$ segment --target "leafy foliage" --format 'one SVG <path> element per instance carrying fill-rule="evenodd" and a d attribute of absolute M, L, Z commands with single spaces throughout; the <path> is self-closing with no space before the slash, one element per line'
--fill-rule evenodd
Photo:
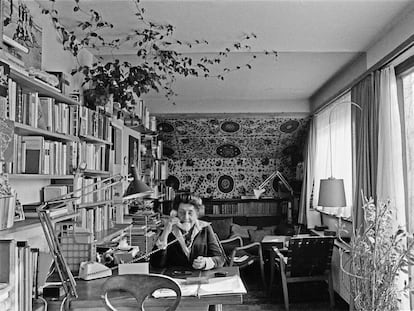
<path fill-rule="evenodd" d="M 398 278 L 401 272 L 408 273 L 408 265 L 414 263 L 414 255 L 413 251 L 414 243 L 413 237 L 408 235 L 402 228 L 394 229 L 393 211 L 390 207 L 390 202 L 375 204 L 373 199 L 368 200 L 365 198 L 364 207 L 365 222 L 364 226 L 356 230 L 349 246 L 349 256 L 350 272 L 342 268 L 351 278 L 351 295 L 354 301 L 355 310 L 366 311 L 380 311 L 387 310 L 391 311 L 398 310 L 398 302 L 400 294 L 408 294 L 405 287 L 402 292 L 396 284 Z"/>
<path fill-rule="evenodd" d="M 105 62 L 99 61 L 90 66 L 80 66 L 71 73 L 81 72 L 85 77 L 84 83 L 89 83 L 98 95 L 110 93 L 114 95 L 114 100 L 123 103 L 131 98 L 131 91 L 139 96 L 152 90 L 158 92 L 163 91 L 168 99 L 172 99 L 176 94 L 173 89 L 173 85 L 178 76 L 185 77 L 191 76 L 208 78 L 213 77 L 223 81 L 227 73 L 234 71 L 252 68 L 252 62 L 257 58 L 257 54 L 252 54 L 251 58 L 247 63 L 230 68 L 224 68 L 216 73 L 212 73 L 212 67 L 220 63 L 234 51 L 248 51 L 252 48 L 246 43 L 250 40 L 256 38 L 256 34 L 244 34 L 240 40 L 231 44 L 216 54 L 209 57 L 204 57 L 197 59 L 179 53 L 173 49 L 182 46 L 192 48 L 196 46 L 209 44 L 207 40 L 197 39 L 192 42 L 184 42 L 174 39 L 174 25 L 150 21 L 145 15 L 145 10 L 141 5 L 139 0 L 133 0 L 136 10 L 135 14 L 136 22 L 135 29 L 131 32 L 122 37 L 108 41 L 104 32 L 117 26 L 104 20 L 102 15 L 95 9 L 86 10 L 80 4 L 80 0 L 74 0 L 73 12 L 85 19 L 78 23 L 76 29 L 70 30 L 61 23 L 58 12 L 55 6 L 55 0 L 49 0 L 51 4 L 50 8 L 43 8 L 42 13 L 50 15 L 55 28 L 61 36 L 64 49 L 68 50 L 76 57 L 82 49 L 89 47 L 95 49 L 108 48 L 114 51 L 125 45 L 131 46 L 136 50 L 137 64 L 119 60 L 114 57 L 113 61 Z M 272 56 L 277 59 L 277 51 L 264 51 L 265 55 Z"/>
<path fill-rule="evenodd" d="M 0 198 L 2 197 L 6 197 L 12 195 L 12 189 L 9 183 L 8 178 L 6 174 L 0 173 Z"/>

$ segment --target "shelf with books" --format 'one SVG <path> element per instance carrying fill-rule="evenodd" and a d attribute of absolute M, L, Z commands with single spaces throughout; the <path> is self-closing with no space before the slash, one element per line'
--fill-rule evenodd
<path fill-rule="evenodd" d="M 84 209 L 96 208 L 100 206 L 113 203 L 113 200 L 106 200 L 102 201 L 92 202 L 87 203 L 83 203 L 79 204 L 79 208 L 86 208 Z"/>
<path fill-rule="evenodd" d="M 95 236 L 96 244 L 99 245 L 104 244 L 110 242 L 115 238 L 119 236 L 126 231 L 131 229 L 132 228 L 132 224 L 115 224 L 112 228 L 100 231 Z M 129 234 L 130 236 L 130 231 Z"/>
<path fill-rule="evenodd" d="M 95 170 L 87 169 L 84 171 L 84 175 L 90 177 L 96 177 L 98 176 L 103 177 L 110 176 L 110 172 L 109 171 Z"/>
<path fill-rule="evenodd" d="M 79 137 L 83 140 L 91 143 L 102 144 L 111 145 L 113 144 L 109 141 L 92 136 L 88 135 L 81 135 L 80 133 Z"/>
<path fill-rule="evenodd" d="M 39 228 L 39 230 L 41 225 L 39 219 L 40 218 L 33 217 L 31 218 L 27 218 L 23 220 L 15 222 L 13 226 L 14 227 L 8 228 L 10 229 L 0 231 L 3 238 L 9 234 L 16 232 L 23 232 L 27 230 L 35 228 Z M 79 212 L 72 212 L 67 214 L 58 216 L 51 218 L 52 223 L 55 223 L 64 221 L 72 219 L 79 216 Z"/>
<path fill-rule="evenodd" d="M 54 179 L 73 179 L 74 177 L 74 175 L 59 175 L 39 174 L 8 174 L 9 179 L 12 180 L 18 180 L 23 179 L 28 180 L 26 179 L 36 180 L 45 179 L 43 180 Z"/>
<path fill-rule="evenodd" d="M 19 135 L 20 136 L 33 136 L 38 135 L 47 138 L 64 142 L 68 142 L 72 141 L 76 142 L 79 141 L 79 138 L 75 136 L 66 134 L 62 134 L 49 131 L 44 129 L 32 127 L 32 126 L 16 122 L 15 121 L 14 128 L 15 134 Z"/>
<path fill-rule="evenodd" d="M 10 70 L 10 78 L 16 82 L 21 85 L 26 89 L 31 90 L 37 92 L 42 95 L 55 98 L 55 100 L 69 104 L 77 105 L 80 103 L 61 93 L 58 89 L 43 82 L 33 77 L 24 74 L 12 68 Z"/>

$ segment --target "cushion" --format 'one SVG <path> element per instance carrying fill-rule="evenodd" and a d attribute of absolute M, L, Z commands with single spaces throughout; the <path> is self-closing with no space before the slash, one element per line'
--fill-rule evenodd
<path fill-rule="evenodd" d="M 234 220 L 230 217 L 227 218 L 219 219 L 211 219 L 211 225 L 215 233 L 216 233 L 220 240 L 222 240 L 226 239 L 230 236 L 231 230 L 231 226 Z"/>
<path fill-rule="evenodd" d="M 234 223 L 231 227 L 231 232 L 232 236 L 239 236 L 244 239 L 249 239 L 250 237 L 248 230 L 256 230 L 257 228 L 257 226 L 242 226 L 235 224 Z"/>
<path fill-rule="evenodd" d="M 271 233 L 272 235 L 275 234 L 277 227 L 277 225 L 274 225 L 270 226 L 265 226 L 261 228 L 264 230 L 270 230 L 273 232 Z"/>
<path fill-rule="evenodd" d="M 274 233 L 274 231 L 270 229 L 263 229 L 261 230 L 248 230 L 250 237 L 251 242 L 261 242 L 264 236 L 269 235 L 273 235 Z"/>

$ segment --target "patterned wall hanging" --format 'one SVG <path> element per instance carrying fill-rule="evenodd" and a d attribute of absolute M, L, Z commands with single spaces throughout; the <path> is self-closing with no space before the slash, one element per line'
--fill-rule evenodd
<path fill-rule="evenodd" d="M 237 198 L 244 195 L 253 195 L 253 190 L 273 172 L 278 169 L 289 181 L 294 181 L 296 165 L 302 160 L 302 152 L 308 129 L 308 118 L 262 117 L 191 118 L 164 118 L 160 116 L 158 126 L 160 137 L 164 143 L 164 156 L 169 157 L 169 172 L 177 180 L 175 184 L 179 184 L 180 189 L 193 192 L 203 197 L 220 198 Z M 276 179 L 266 186 L 265 196 L 276 196 L 278 192 L 278 181 Z"/>

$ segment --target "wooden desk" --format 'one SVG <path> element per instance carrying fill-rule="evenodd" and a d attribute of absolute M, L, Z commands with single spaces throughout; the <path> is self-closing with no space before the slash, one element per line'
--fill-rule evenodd
<path fill-rule="evenodd" d="M 79 297 L 70 302 L 70 310 L 76 310 L 93 311 L 106 310 L 102 297 L 102 286 L 107 278 L 103 278 L 89 281 L 77 280 L 77 290 Z M 216 310 L 221 310 L 221 304 L 242 304 L 242 294 L 223 294 L 219 295 L 196 297 L 182 297 L 179 306 L 177 310 L 208 310 L 208 305 L 216 305 Z M 121 308 L 123 310 L 137 310 L 137 305 L 135 299 L 124 296 L 119 296 L 119 298 L 112 298 L 111 300 L 115 307 Z M 171 304 L 170 298 L 149 298 L 145 304 L 145 310 L 165 310 L 167 306 Z M 215 269 L 201 272 L 202 276 L 211 276 L 218 271 L 228 271 L 228 276 L 235 275 L 239 275 L 238 267 L 225 267 L 223 268 Z"/>

